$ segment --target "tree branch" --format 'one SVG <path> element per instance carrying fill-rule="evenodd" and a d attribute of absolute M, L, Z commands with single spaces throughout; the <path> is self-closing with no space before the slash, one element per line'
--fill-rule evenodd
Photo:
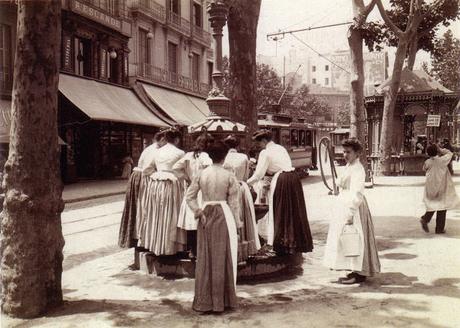
<path fill-rule="evenodd" d="M 380 14 L 386 25 L 388 25 L 388 26 L 392 32 L 396 34 L 396 36 L 400 37 L 401 36 L 405 33 L 395 25 L 390 18 L 386 12 L 381 0 L 376 0 L 376 3 L 379 10 Z"/>
<path fill-rule="evenodd" d="M 366 6 L 365 7 L 363 13 L 364 16 L 367 17 L 373 9 L 375 6 L 377 2 L 377 0 L 373 0 Z"/>

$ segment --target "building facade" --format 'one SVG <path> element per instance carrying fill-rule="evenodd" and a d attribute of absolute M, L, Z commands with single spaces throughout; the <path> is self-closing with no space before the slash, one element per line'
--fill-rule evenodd
<path fill-rule="evenodd" d="M 61 148 L 61 170 L 64 181 L 71 182 L 80 179 L 89 179 L 119 176 L 122 171 L 124 158 L 131 157 L 136 161 L 145 145 L 152 141 L 153 135 L 160 127 L 172 125 L 168 119 L 156 113 L 155 108 L 138 96 L 130 87 L 129 72 L 129 42 L 132 32 L 132 22 L 125 0 L 62 0 L 61 64 L 59 88 L 58 132 L 63 144 Z M 5 2 L 0 4 L 0 24 L 2 36 L 1 53 L 2 66 L 1 73 L 1 94 L 2 118 L 10 115 L 15 43 L 16 38 L 17 8 L 14 2 Z M 7 142 L 1 146 L 8 148 Z"/>
<path fill-rule="evenodd" d="M 135 0 L 128 3 L 133 21 L 133 33 L 130 42 L 130 75 L 132 79 L 139 79 L 157 85 L 161 85 L 179 91 L 205 98 L 209 92 L 213 67 L 213 53 L 211 47 L 211 36 L 207 17 L 206 2 L 199 0 Z"/>

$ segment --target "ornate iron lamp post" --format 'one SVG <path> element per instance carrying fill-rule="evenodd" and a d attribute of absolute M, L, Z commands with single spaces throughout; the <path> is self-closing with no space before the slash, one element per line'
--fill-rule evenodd
<path fill-rule="evenodd" d="M 246 134 L 246 126 L 242 124 L 232 121 L 229 116 L 230 100 L 223 94 L 223 90 L 222 44 L 223 28 L 226 24 L 228 11 L 227 7 L 222 1 L 216 0 L 209 4 L 207 9 L 209 14 L 209 20 L 211 23 L 212 33 L 215 43 L 214 53 L 215 63 L 212 75 L 213 85 L 206 101 L 210 110 L 210 115 L 203 121 L 195 124 L 189 127 L 189 133 L 194 134 L 198 134 L 206 131 L 219 139 L 224 137 L 230 133 L 234 134 L 241 138 Z"/>

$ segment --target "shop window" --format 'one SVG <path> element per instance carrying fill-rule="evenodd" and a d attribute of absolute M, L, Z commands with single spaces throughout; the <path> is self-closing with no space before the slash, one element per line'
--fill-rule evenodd
<path fill-rule="evenodd" d="M 12 65 L 12 54 L 11 31 L 11 27 L 8 25 L 0 24 L 0 79 L 1 91 L 10 90 L 12 86 L 12 79 L 13 81 L 12 72 L 13 74 Z"/>
<path fill-rule="evenodd" d="M 195 26 L 202 27 L 202 7 L 201 5 L 197 3 L 193 3 L 193 21 Z"/>
<path fill-rule="evenodd" d="M 85 76 L 91 77 L 91 41 L 88 39 L 76 37 L 74 40 L 74 62 L 75 74 Z"/>
<path fill-rule="evenodd" d="M 100 60 L 100 78 L 103 79 L 109 79 L 110 77 L 110 57 L 108 52 L 107 49 L 103 48 L 101 49 Z"/>
<path fill-rule="evenodd" d="M 118 57 L 119 55 L 117 54 L 117 58 L 110 58 L 112 57 L 108 56 L 108 63 L 109 81 L 113 83 L 118 83 L 120 82 L 118 78 L 120 73 L 119 70 L 119 62 L 120 58 Z"/>

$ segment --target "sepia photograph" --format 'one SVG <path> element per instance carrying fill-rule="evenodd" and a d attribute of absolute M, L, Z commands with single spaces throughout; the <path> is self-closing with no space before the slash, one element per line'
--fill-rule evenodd
<path fill-rule="evenodd" d="M 11 328 L 151 328 L 291 328 L 460 328 L 460 0 L 0 0 L 0 327 Z"/>

